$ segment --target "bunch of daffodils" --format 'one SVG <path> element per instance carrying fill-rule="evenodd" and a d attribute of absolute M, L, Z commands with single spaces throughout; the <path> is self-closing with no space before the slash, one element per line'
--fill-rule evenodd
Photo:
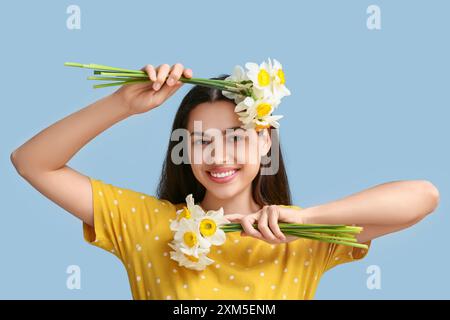
<path fill-rule="evenodd" d="M 242 123 L 242 127 L 246 129 L 253 128 L 257 131 L 262 129 L 271 127 L 278 128 L 280 123 L 276 122 L 284 116 L 280 115 L 272 115 L 272 113 L 279 105 L 283 97 L 290 95 L 290 91 L 285 87 L 285 75 L 281 64 L 278 60 L 268 58 L 268 60 L 258 64 L 251 62 L 245 64 L 246 71 L 243 67 L 236 65 L 231 76 L 228 77 L 223 80 L 202 78 L 190 78 L 180 77 L 181 82 L 220 89 L 223 95 L 230 99 L 234 100 L 236 104 L 235 111 L 238 115 Z M 94 85 L 94 88 L 99 88 L 151 81 L 145 71 L 119 68 L 95 64 L 85 64 L 70 62 L 66 62 L 66 66 L 85 68 L 94 70 L 94 75 L 87 78 L 89 80 L 94 80 L 103 81 L 105 83 Z"/>
<path fill-rule="evenodd" d="M 176 212 L 176 219 L 170 223 L 170 228 L 174 233 L 173 240 L 168 244 L 174 251 L 169 252 L 171 259 L 177 261 L 180 266 L 195 270 L 203 270 L 215 261 L 207 256 L 212 245 L 221 246 L 226 240 L 225 232 L 243 231 L 241 223 L 231 223 L 224 216 L 223 209 L 204 211 L 200 206 L 195 204 L 192 194 L 186 196 L 186 206 Z M 284 234 L 310 239 L 345 245 L 367 249 L 368 245 L 357 243 L 354 235 L 362 231 L 362 227 L 339 225 L 302 224 L 284 223 L 279 223 L 280 229 Z M 253 227 L 257 228 L 256 223 Z"/>

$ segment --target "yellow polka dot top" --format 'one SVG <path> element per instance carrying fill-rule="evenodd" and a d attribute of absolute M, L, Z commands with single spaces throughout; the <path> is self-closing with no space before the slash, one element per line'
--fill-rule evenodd
<path fill-rule="evenodd" d="M 170 258 L 171 247 L 167 244 L 173 239 L 173 232 L 169 229 L 170 221 L 176 218 L 176 211 L 182 207 L 183 203 L 177 204 L 143 193 L 105 183 L 101 180 L 90 178 L 92 188 L 94 211 L 94 228 L 83 222 L 83 236 L 87 242 L 110 252 L 121 260 L 127 272 L 133 299 L 185 299 L 189 300 L 210 299 L 235 299 L 244 300 L 268 299 L 272 300 L 287 299 L 312 299 L 323 273 L 337 265 L 361 259 L 367 255 L 367 250 L 300 238 L 291 242 L 274 245 L 252 237 L 241 237 L 239 231 L 226 233 L 226 242 L 220 246 L 212 246 L 208 256 L 216 262 L 201 271 L 193 270 L 182 266 L 178 266 L 178 262 Z M 299 206 L 290 206 L 301 210 Z"/>

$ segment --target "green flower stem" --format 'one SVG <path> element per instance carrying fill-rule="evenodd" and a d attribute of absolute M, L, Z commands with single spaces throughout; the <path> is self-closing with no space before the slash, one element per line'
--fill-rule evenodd
<path fill-rule="evenodd" d="M 84 64 L 72 62 L 66 62 L 64 66 L 76 67 L 90 69 L 94 69 L 94 75 L 102 75 L 110 77 L 120 77 L 116 79 L 109 79 L 109 81 L 118 81 L 107 84 L 95 85 L 94 88 L 101 88 L 111 86 L 122 85 L 122 81 L 130 81 L 139 78 L 147 79 L 147 81 L 151 81 L 148 77 L 147 73 L 141 70 L 134 70 L 95 64 Z M 180 77 L 180 81 L 184 83 L 195 84 L 203 86 L 215 88 L 239 94 L 248 95 L 248 90 L 244 90 L 243 85 L 249 81 L 238 83 L 233 81 L 214 79 L 190 78 Z M 105 78 L 101 79 L 89 78 L 89 80 L 106 80 Z"/>
<path fill-rule="evenodd" d="M 303 238 L 339 244 L 361 248 L 367 249 L 369 247 L 364 244 L 358 243 L 354 235 L 361 232 L 364 228 L 355 226 L 335 225 L 305 224 L 283 223 L 279 223 L 280 230 L 285 234 Z M 243 231 L 242 225 L 238 223 L 228 223 L 219 227 L 225 232 Z M 252 225 L 257 229 L 257 223 Z"/>
<path fill-rule="evenodd" d="M 145 72 L 141 70 L 134 70 L 119 68 L 102 65 L 94 64 L 84 64 L 72 62 L 67 62 L 63 65 L 67 66 L 85 68 L 90 69 L 94 69 L 110 71 L 114 71 L 130 73 L 140 73 L 145 74 Z"/>
<path fill-rule="evenodd" d="M 94 72 L 94 74 L 103 75 L 114 77 L 121 77 L 138 78 L 145 78 L 149 79 L 147 74 L 133 74 L 127 73 L 109 72 L 100 71 L 98 72 Z"/>
<path fill-rule="evenodd" d="M 130 80 L 128 81 L 124 81 L 114 82 L 103 84 L 94 85 L 93 88 L 100 88 L 114 86 L 118 86 L 126 84 L 139 83 L 147 82 L 147 80 Z"/>

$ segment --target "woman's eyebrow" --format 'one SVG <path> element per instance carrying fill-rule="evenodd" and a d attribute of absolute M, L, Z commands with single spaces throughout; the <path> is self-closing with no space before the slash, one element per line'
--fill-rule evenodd
<path fill-rule="evenodd" d="M 233 127 L 227 128 L 223 130 L 222 131 L 223 134 L 226 133 L 227 130 L 233 130 L 233 131 L 238 129 L 242 129 L 242 127 L 238 126 Z M 204 133 L 206 132 L 201 132 L 195 131 L 190 133 L 191 136 L 195 135 L 204 136 L 208 136 L 208 135 Z"/>

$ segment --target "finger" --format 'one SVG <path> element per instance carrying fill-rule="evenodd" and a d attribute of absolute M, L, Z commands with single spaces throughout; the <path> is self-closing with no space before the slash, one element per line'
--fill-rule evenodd
<path fill-rule="evenodd" d="M 153 65 L 149 64 L 148 64 L 143 68 L 141 70 L 146 72 L 147 73 L 149 77 L 152 82 L 156 81 L 156 71 Z"/>
<path fill-rule="evenodd" d="M 186 68 L 185 70 L 184 68 L 183 75 L 187 78 L 192 78 L 193 74 L 193 73 L 192 69 L 188 68 Z"/>
<path fill-rule="evenodd" d="M 172 69 L 168 78 L 166 82 L 169 85 L 167 86 L 171 86 L 175 85 L 181 76 L 183 72 L 184 66 L 180 63 L 176 63 L 172 68 Z"/>
<path fill-rule="evenodd" d="M 261 233 L 253 227 L 252 222 L 253 224 L 253 219 L 251 220 L 246 217 L 245 217 L 241 220 L 241 224 L 244 230 L 244 231 L 247 235 L 262 239 L 263 237 Z"/>
<path fill-rule="evenodd" d="M 167 64 L 163 64 L 159 66 L 157 72 L 157 79 L 153 85 L 153 89 L 155 90 L 159 90 L 163 85 L 168 75 L 170 70 L 170 66 Z"/>
<path fill-rule="evenodd" d="M 276 237 L 277 237 L 281 240 L 285 241 L 286 239 L 285 235 L 284 235 L 280 229 L 278 222 L 279 218 L 279 214 L 278 207 L 276 206 L 270 206 L 269 220 L 269 224 L 270 228 Z"/>
<path fill-rule="evenodd" d="M 168 83 L 163 83 L 163 86 L 156 92 L 154 97 L 159 105 L 161 104 L 175 93 L 178 88 L 180 88 L 180 85 L 177 84 L 171 87 L 166 84 Z"/>
<path fill-rule="evenodd" d="M 268 206 L 266 206 L 263 211 L 258 221 L 258 229 L 268 241 L 275 241 L 279 240 L 275 236 L 270 229 L 268 225 Z"/>

